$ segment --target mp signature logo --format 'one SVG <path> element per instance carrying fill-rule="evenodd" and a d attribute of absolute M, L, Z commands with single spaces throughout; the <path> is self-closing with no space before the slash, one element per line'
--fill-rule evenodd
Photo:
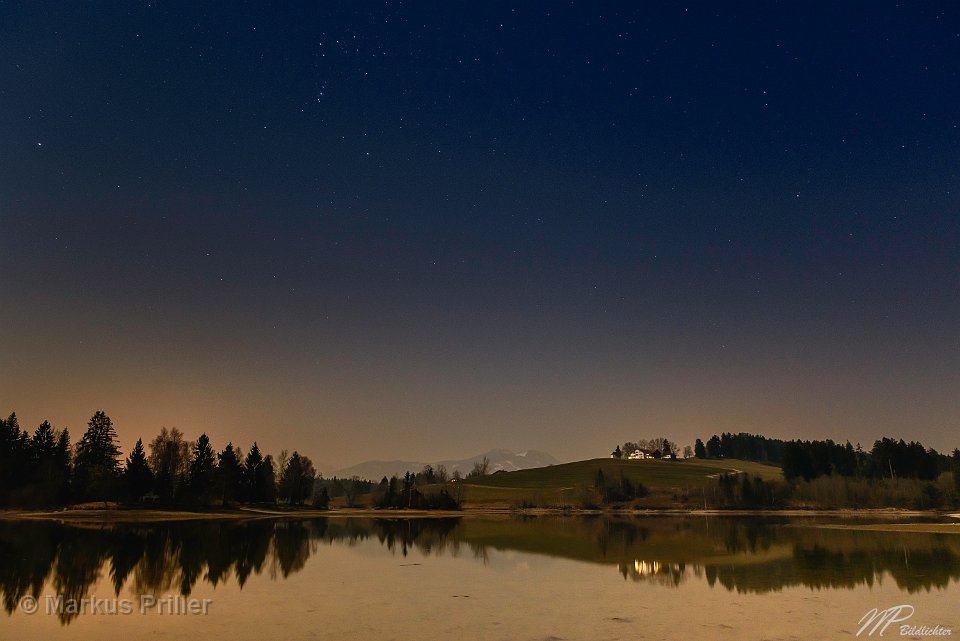
<path fill-rule="evenodd" d="M 869 636 L 873 636 L 875 632 L 879 636 L 883 636 L 885 631 L 893 624 L 901 624 L 899 630 L 900 636 L 952 636 L 952 629 L 937 625 L 932 627 L 924 625 L 917 626 L 903 623 L 914 615 L 916 609 L 911 605 L 903 604 L 894 606 L 881 610 L 874 608 L 868 611 L 859 621 L 860 627 L 856 634 L 857 638 L 865 633 Z"/>
<path fill-rule="evenodd" d="M 856 636 L 860 636 L 870 628 L 866 635 L 871 636 L 879 630 L 879 636 L 883 636 L 884 633 L 891 624 L 903 622 L 911 618 L 916 610 L 913 606 L 904 604 L 890 607 L 883 610 L 879 610 L 874 608 L 869 611 L 861 618 L 859 622 L 861 626 L 857 632 Z"/>

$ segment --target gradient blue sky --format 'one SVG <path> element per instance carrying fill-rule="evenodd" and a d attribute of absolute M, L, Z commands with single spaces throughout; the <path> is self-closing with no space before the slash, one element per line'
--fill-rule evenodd
<path fill-rule="evenodd" d="M 626 439 L 665 435 L 683 444 L 722 430 L 869 442 L 884 435 L 918 439 L 941 449 L 957 447 L 960 390 L 960 13 L 947 3 L 764 3 L 759 5 L 594 3 L 132 3 L 77 6 L 31 2 L 0 5 L 0 412 L 16 411 L 31 429 L 45 417 L 78 433 L 96 408 L 113 416 L 125 449 L 173 424 L 192 437 L 301 450 L 330 468 L 369 458 L 440 459 L 496 447 L 544 449 L 565 460 L 603 454 Z"/>

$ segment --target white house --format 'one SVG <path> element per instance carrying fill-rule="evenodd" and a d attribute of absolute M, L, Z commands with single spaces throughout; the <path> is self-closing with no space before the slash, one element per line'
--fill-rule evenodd
<path fill-rule="evenodd" d="M 633 453 L 628 454 L 627 458 L 631 460 L 641 460 L 648 459 L 659 458 L 659 451 L 651 450 L 647 450 L 636 449 Z"/>

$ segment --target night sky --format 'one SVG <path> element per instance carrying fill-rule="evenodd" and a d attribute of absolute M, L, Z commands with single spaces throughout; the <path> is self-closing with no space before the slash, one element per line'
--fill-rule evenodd
<path fill-rule="evenodd" d="M 565 460 L 607 455 L 617 442 L 663 435 L 684 445 L 722 430 L 870 443 L 881 435 L 915 438 L 942 450 L 960 445 L 960 14 L 953 3 L 691 3 L 303 3 L 50 3 L 0 2 L 0 411 L 15 411 L 30 431 L 45 417 L 78 436 L 95 409 L 113 417 L 124 451 L 168 425 L 214 441 L 304 451 L 325 471 L 369 458 L 428 460 L 466 456 L 493 447 L 543 449 Z"/>

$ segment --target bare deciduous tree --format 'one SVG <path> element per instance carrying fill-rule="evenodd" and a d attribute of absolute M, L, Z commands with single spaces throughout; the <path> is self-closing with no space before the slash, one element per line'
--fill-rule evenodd
<path fill-rule="evenodd" d="M 490 461 L 485 455 L 482 460 L 474 463 L 471 471 L 468 475 L 468 477 L 484 476 L 489 473 Z"/>

